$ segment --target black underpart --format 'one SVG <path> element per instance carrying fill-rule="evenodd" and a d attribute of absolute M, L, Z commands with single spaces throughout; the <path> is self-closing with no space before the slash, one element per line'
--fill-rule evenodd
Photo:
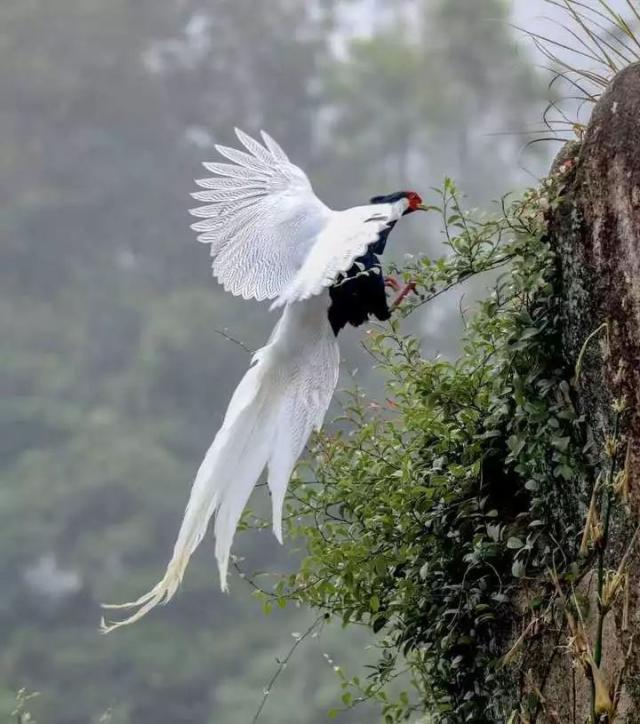
<path fill-rule="evenodd" d="M 384 279 L 380 262 L 378 256 L 384 252 L 389 234 L 397 222 L 394 221 L 379 233 L 377 241 L 369 246 L 366 253 L 356 259 L 352 267 L 330 287 L 331 304 L 328 311 L 328 316 L 333 332 L 337 336 L 340 330 L 348 324 L 358 327 L 373 316 L 382 322 L 390 318 L 390 311 L 388 306 Z M 407 192 L 399 192 L 388 196 L 373 197 L 369 203 L 394 203 Z"/>
<path fill-rule="evenodd" d="M 385 283 L 378 256 L 384 252 L 388 237 L 396 222 L 395 220 L 379 233 L 377 240 L 369 246 L 366 253 L 356 259 L 353 266 L 330 287 L 331 304 L 328 311 L 328 317 L 335 336 L 347 323 L 358 327 L 373 316 L 382 322 L 390 318 L 390 311 L 387 302 Z M 377 196 L 370 199 L 370 204 L 393 203 L 407 196 L 408 191 L 401 191 L 385 196 Z M 377 217 L 372 216 L 371 222 Z"/>
<path fill-rule="evenodd" d="M 331 304 L 328 311 L 328 317 L 333 331 L 336 336 L 343 327 L 349 324 L 357 327 L 373 316 L 382 321 L 389 319 L 390 313 L 387 301 L 384 279 L 379 259 L 375 252 L 382 253 L 390 228 L 384 232 L 384 238 L 372 245 L 365 254 L 357 259 L 349 270 L 330 287 Z"/>

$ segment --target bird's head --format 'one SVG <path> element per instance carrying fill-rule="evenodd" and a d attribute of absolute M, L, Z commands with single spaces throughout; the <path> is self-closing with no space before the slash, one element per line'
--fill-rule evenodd
<path fill-rule="evenodd" d="M 394 203 L 399 201 L 402 199 L 406 199 L 408 203 L 407 207 L 403 214 L 404 215 L 411 213 L 417 210 L 421 210 L 425 211 L 429 209 L 423 202 L 421 196 L 417 193 L 413 191 L 400 191 L 387 195 L 376 196 L 370 199 L 371 204 Z"/>

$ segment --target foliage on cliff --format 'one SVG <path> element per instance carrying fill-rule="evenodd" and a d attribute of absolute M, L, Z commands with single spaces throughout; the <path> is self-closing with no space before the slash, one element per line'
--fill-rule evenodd
<path fill-rule="evenodd" d="M 546 237 L 546 212 L 555 202 L 554 180 L 507 205 L 494 217 L 475 216 L 463 210 L 455 187 L 447 180 L 439 204 L 449 255 L 436 261 L 420 258 L 402 273 L 416 283 L 416 295 L 403 311 L 403 317 L 471 276 L 493 271 L 494 290 L 467 322 L 461 357 L 454 361 L 423 353 L 416 338 L 402 334 L 400 320 L 370 332 L 367 348 L 388 377 L 388 399 L 373 403 L 355 391 L 346 406 L 340 432 L 318 436 L 309 470 L 295 481 L 289 500 L 287 522 L 289 537 L 300 539 L 307 554 L 298 571 L 280 579 L 272 590 L 259 593 L 267 603 L 302 602 L 348 624 L 365 624 L 376 634 L 380 660 L 367 680 L 351 679 L 341 670 L 344 707 L 377 697 L 387 721 L 401 721 L 414 711 L 437 712 L 438 722 L 485 721 L 504 713 L 509 687 L 499 661 L 505 650 L 515 593 L 524 580 L 551 567 L 565 568 L 577 553 L 579 533 L 576 497 L 567 491 L 580 490 L 589 477 L 583 420 L 575 413 L 568 372 L 561 358 L 555 255 Z M 385 686 L 405 672 L 411 685 L 397 697 L 389 697 Z"/>
<path fill-rule="evenodd" d="M 454 362 L 424 354 L 417 339 L 402 332 L 399 321 L 369 334 L 367 349 L 387 376 L 389 397 L 383 402 L 369 401 L 356 390 L 346 406 L 339 433 L 319 435 L 309 469 L 293 484 L 288 512 L 289 535 L 299 538 L 305 555 L 299 570 L 258 591 L 266 606 L 305 603 L 344 623 L 368 626 L 377 637 L 378 663 L 364 681 L 339 669 L 345 710 L 376 698 L 387 722 L 405 720 L 414 712 L 427 712 L 436 722 L 561 721 L 586 717 L 594 724 L 624 717 L 623 692 L 629 669 L 639 669 L 628 624 L 632 609 L 630 583 L 638 574 L 632 557 L 638 537 L 631 513 L 630 483 L 637 454 L 636 368 L 637 328 L 637 169 L 632 140 L 638 135 L 636 79 L 639 43 L 634 24 L 640 17 L 632 2 L 628 20 L 604 1 L 548 0 L 564 10 L 575 48 L 531 33 L 539 49 L 555 64 L 555 72 L 584 103 L 600 102 L 589 126 L 545 113 L 547 126 L 586 137 L 578 160 L 579 143 L 570 146 L 555 165 L 551 177 L 491 218 L 463 212 L 453 183 L 446 182 L 439 205 L 449 254 L 440 260 L 419 259 L 402 273 L 416 284 L 416 299 L 403 310 L 404 316 L 473 276 L 501 268 L 493 293 L 467 321 L 462 354 Z M 553 679 L 574 681 L 570 701 L 556 688 Z M 400 694 L 390 695 L 398 679 L 406 685 Z M 608 667 L 604 650 L 606 635 L 611 635 Z"/>

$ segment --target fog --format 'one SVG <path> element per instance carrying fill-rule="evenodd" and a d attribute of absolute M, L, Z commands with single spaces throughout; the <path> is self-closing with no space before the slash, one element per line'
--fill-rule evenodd
<path fill-rule="evenodd" d="M 546 62 L 514 24 L 566 38 L 566 31 L 543 17 L 561 13 L 541 0 L 427 0 L 393 3 L 370 0 L 58 0 L 4 0 L 0 7 L 0 617 L 0 716 L 9 717 L 19 688 L 40 694 L 28 703 L 39 724 L 152 724 L 250 723 L 278 664 L 315 613 L 288 607 L 265 616 L 249 582 L 233 574 L 229 595 L 220 594 L 210 533 L 198 551 L 176 599 L 132 627 L 103 636 L 98 631 L 102 602 L 131 600 L 160 578 L 171 550 L 193 476 L 222 419 L 229 397 L 250 360 L 247 350 L 263 345 L 278 317 L 264 306 L 227 296 L 211 276 L 208 248 L 195 242 L 188 213 L 202 161 L 214 158 L 213 142 L 232 144 L 235 124 L 252 134 L 264 127 L 308 173 L 319 196 L 336 209 L 364 202 L 374 195 L 411 187 L 430 200 L 446 175 L 455 179 L 470 205 L 491 209 L 502 195 L 537 182 L 560 147 L 559 139 L 531 144 L 544 130 L 541 119 L 550 97 L 561 95 L 541 66 Z M 343 631 L 337 623 L 301 645 L 273 688 L 259 721 L 265 724 L 325 722 L 327 709 L 341 704 L 336 665 L 353 675 L 366 673 L 368 633 Z M 489 280 L 439 300 L 406 326 L 420 338 L 426 353 L 455 355 L 460 342 L 459 306 L 485 293 Z M 294 540 L 281 548 L 268 530 L 241 532 L 233 545 L 241 569 L 250 572 L 293 570 L 304 552 Z M 389 257 L 401 263 L 404 254 L 442 254 L 442 240 L 436 221 L 413 218 L 393 233 Z M 382 394 L 384 379 L 360 350 L 363 329 L 342 334 L 343 388 L 361 382 L 372 396 Z M 367 705 L 340 715 L 343 722 L 370 721 Z M 268 497 L 261 487 L 251 501 L 256 512 L 267 511 Z"/>

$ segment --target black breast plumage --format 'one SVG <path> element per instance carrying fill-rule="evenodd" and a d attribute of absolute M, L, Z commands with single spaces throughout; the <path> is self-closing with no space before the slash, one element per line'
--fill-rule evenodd
<path fill-rule="evenodd" d="M 364 255 L 355 260 L 354 265 L 330 287 L 331 304 L 328 311 L 328 317 L 334 333 L 336 336 L 342 328 L 348 324 L 359 326 L 373 316 L 382 321 L 389 319 L 390 311 L 387 302 L 384 279 L 378 255 L 383 253 L 388 235 L 395 224 L 395 222 L 380 234 L 378 241 L 370 246 Z"/>

